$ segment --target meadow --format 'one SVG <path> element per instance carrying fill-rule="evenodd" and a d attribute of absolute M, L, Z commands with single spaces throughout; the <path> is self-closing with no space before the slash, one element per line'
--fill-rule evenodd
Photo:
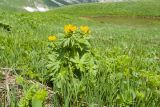
<path fill-rule="evenodd" d="M 90 3 L 60 7 L 44 13 L 29 13 L 21 11 L 16 11 L 0 9 L 0 65 L 1 69 L 0 76 L 1 83 L 0 84 L 0 95 L 2 96 L 0 102 L 0 107 L 6 105 L 9 98 L 10 106 L 13 107 L 30 107 L 28 106 L 39 107 L 43 106 L 50 107 L 160 107 L 160 2 L 157 0 L 151 1 L 124 2 L 116 3 Z M 82 49 L 86 49 L 88 51 L 83 52 L 84 54 L 89 51 L 94 54 L 92 59 L 96 60 L 96 75 L 89 75 L 87 70 L 81 70 L 84 72 L 79 74 L 74 73 L 71 75 L 66 72 L 60 72 L 60 74 L 54 75 L 54 69 L 47 68 L 50 62 L 48 58 L 49 55 L 54 55 L 54 50 L 48 48 L 53 45 L 48 40 L 48 36 L 52 35 L 56 35 L 57 39 L 56 41 L 60 41 L 64 32 L 64 25 L 72 24 L 76 26 L 89 26 L 90 32 L 90 39 L 88 40 L 92 47 L 88 48 L 82 45 Z M 2 85 L 5 77 L 4 73 L 10 71 L 10 77 L 16 79 L 16 84 L 18 84 L 18 89 L 15 88 L 15 85 L 7 85 L 12 89 L 8 90 L 4 88 L 6 95 L 1 92 Z M 63 49 L 58 54 L 63 56 L 62 52 L 67 53 L 65 46 L 57 49 Z M 82 66 L 92 66 L 93 64 L 88 65 L 80 60 L 78 64 Z M 57 67 L 58 60 L 53 60 L 52 67 Z M 76 66 L 77 71 L 82 68 Z M 83 43 L 88 47 L 89 43 Z M 78 50 L 77 53 L 82 54 Z M 68 61 L 67 64 L 71 64 Z M 64 71 L 68 71 L 65 68 Z M 75 35 L 80 35 L 76 33 Z"/>

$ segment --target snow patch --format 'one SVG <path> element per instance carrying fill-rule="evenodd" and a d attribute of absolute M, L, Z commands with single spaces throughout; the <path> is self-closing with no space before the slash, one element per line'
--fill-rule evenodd
<path fill-rule="evenodd" d="M 48 8 L 37 6 L 37 10 L 40 12 L 45 12 L 49 10 Z"/>
<path fill-rule="evenodd" d="M 31 7 L 29 6 L 23 7 L 26 11 L 31 12 L 45 12 L 49 10 L 48 7 L 42 4 L 34 2 L 35 7 Z"/>
<path fill-rule="evenodd" d="M 29 12 L 33 12 L 37 11 L 37 9 L 32 7 L 26 6 L 28 7 L 25 7 L 23 8 Z"/>
<path fill-rule="evenodd" d="M 35 8 L 27 6 L 28 7 L 24 7 L 25 10 L 29 12 L 45 12 L 49 10 L 48 8 L 40 7 L 38 6 Z"/>
<path fill-rule="evenodd" d="M 59 6 L 62 6 L 65 5 L 54 0 L 50 0 Z"/>

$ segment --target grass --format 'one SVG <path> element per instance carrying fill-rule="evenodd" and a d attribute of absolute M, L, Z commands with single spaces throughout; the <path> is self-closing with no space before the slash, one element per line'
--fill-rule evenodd
<path fill-rule="evenodd" d="M 67 7 L 68 8 L 64 7 L 55 9 L 55 12 L 66 14 L 69 14 L 79 16 L 85 16 L 87 15 L 92 16 L 90 15 L 96 16 L 101 15 L 99 16 L 112 15 L 116 15 L 133 16 L 160 16 L 159 10 L 160 12 L 159 3 L 160 5 L 159 1 L 158 1 L 152 0 L 154 1 L 149 1 L 143 2 L 145 1 L 134 2 L 130 2 L 112 3 L 96 3 L 98 4 L 92 3 L 77 5 L 75 7 L 75 5 Z M 87 10 L 89 11 L 86 11 Z"/>
<path fill-rule="evenodd" d="M 9 68 L 24 69 L 19 74 L 24 75 L 25 78 L 37 80 L 43 82 L 47 82 L 49 78 L 47 74 L 48 70 L 46 69 L 47 51 L 48 41 L 47 39 L 48 35 L 63 33 L 63 26 L 69 23 L 77 25 L 88 25 L 91 30 L 92 39 L 91 41 L 92 47 L 98 50 L 100 56 L 99 59 L 99 68 L 96 81 L 94 87 L 88 86 L 86 88 L 85 95 L 82 102 L 86 102 L 88 106 L 94 107 L 98 103 L 98 107 L 105 106 L 120 106 L 153 107 L 159 107 L 160 105 L 159 101 L 160 71 L 160 22 L 159 18 L 160 14 L 160 1 L 141 1 L 139 2 L 110 3 L 99 4 L 101 3 L 93 3 L 61 7 L 45 13 L 34 13 L 12 12 L 0 12 L 0 64 L 1 68 Z M 62 93 L 66 96 L 63 96 L 65 100 L 62 106 L 71 106 L 72 99 L 70 97 L 76 98 L 76 96 L 73 84 L 69 86 L 65 85 Z M 9 26 L 11 31 L 8 31 L 5 26 Z M 55 106 L 59 102 L 55 99 L 54 102 Z M 89 81 L 85 77 L 83 81 Z M 105 16 L 111 16 L 109 17 L 103 17 Z"/>

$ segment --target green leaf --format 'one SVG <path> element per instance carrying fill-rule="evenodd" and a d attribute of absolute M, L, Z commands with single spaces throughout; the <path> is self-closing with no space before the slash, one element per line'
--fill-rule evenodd
<path fill-rule="evenodd" d="M 43 101 L 33 98 L 32 101 L 32 107 L 42 107 L 43 105 Z"/>

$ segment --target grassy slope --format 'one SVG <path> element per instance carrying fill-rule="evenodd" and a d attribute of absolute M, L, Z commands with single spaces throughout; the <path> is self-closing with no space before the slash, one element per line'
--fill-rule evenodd
<path fill-rule="evenodd" d="M 83 18 L 80 16 L 87 16 L 116 15 L 139 16 L 160 16 L 160 2 L 130 2 L 132 3 L 127 2 L 125 3 L 94 4 L 87 4 L 71 6 L 60 8 L 55 9 L 46 13 L 16 13 L 0 12 L 1 23 L 6 24 L 12 27 L 11 32 L 6 31 L 1 25 L 0 30 L 0 67 L 16 67 L 25 68 L 25 71 L 29 70 L 36 72 L 40 75 L 39 79 L 43 79 L 41 73 L 44 74 L 46 70 L 45 67 L 44 61 L 46 58 L 47 37 L 52 34 L 56 34 L 63 31 L 63 27 L 65 24 L 72 23 L 78 25 L 89 25 L 92 31 L 92 45 L 101 51 L 100 52 L 103 57 L 101 71 L 103 71 L 102 76 L 99 80 L 101 84 L 97 84 L 97 88 L 93 88 L 94 92 L 89 94 L 86 100 L 101 103 L 101 94 L 97 93 L 104 91 L 105 95 L 104 97 L 113 98 L 115 93 L 118 89 L 122 89 L 121 93 L 125 95 L 124 89 L 125 83 L 120 85 L 117 78 L 121 78 L 120 73 L 122 71 L 133 69 L 131 70 L 138 72 L 143 71 L 154 72 L 158 76 L 160 71 L 159 62 L 154 59 L 160 56 L 160 46 L 159 41 L 160 29 L 160 25 L 152 26 L 135 26 L 123 24 L 112 24 L 104 22 L 104 23 Z M 113 80 L 109 81 L 105 81 L 105 78 L 110 78 L 108 76 L 108 72 L 115 72 L 109 76 L 111 76 Z M 139 86 L 131 86 L 135 83 L 132 81 L 130 85 L 131 88 L 136 88 Z M 118 63 L 120 68 L 115 68 L 111 65 L 116 65 Z M 146 98 L 146 103 L 150 101 L 155 101 Z M 142 90 L 146 86 L 141 86 Z M 114 76 L 117 77 L 114 81 Z M 112 101 L 112 98 L 107 100 Z M 117 84 L 116 86 L 113 84 Z M 96 97 L 94 98 L 94 94 Z"/>
<path fill-rule="evenodd" d="M 60 8 L 55 9 L 46 13 L 10 13 L 6 13 L 0 12 L 1 22 L 10 25 L 12 28 L 12 32 L 6 32 L 1 26 L 1 34 L 0 32 L 1 40 L 1 45 L 4 46 L 8 39 L 12 41 L 11 43 L 7 43 L 9 51 L 1 51 L 4 55 L 1 56 L 1 60 L 7 60 L 0 63 L 3 66 L 13 66 L 13 64 L 18 63 L 18 64 L 23 62 L 23 53 L 25 47 L 20 46 L 19 44 L 24 45 L 25 42 L 28 48 L 34 48 L 36 53 L 39 53 L 39 50 L 43 50 L 45 47 L 37 45 L 37 43 L 41 44 L 42 40 L 47 41 L 47 36 L 51 34 L 55 34 L 59 32 L 63 32 L 63 27 L 65 24 L 72 23 L 78 25 L 89 25 L 93 31 L 93 35 L 96 35 L 94 39 L 95 41 L 100 42 L 96 45 L 103 47 L 110 46 L 112 47 L 116 45 L 127 45 L 133 42 L 133 44 L 139 40 L 141 46 L 141 40 L 146 42 L 152 39 L 158 38 L 159 32 L 159 27 L 149 27 L 137 28 L 133 26 L 119 25 L 103 23 L 95 22 L 91 20 L 80 18 L 80 16 L 85 16 L 92 15 L 90 16 L 109 15 L 115 15 L 146 16 L 160 16 L 160 2 L 126 2 L 124 3 L 110 3 L 102 4 L 98 3 L 98 4 L 95 3 L 79 5 L 68 6 Z M 10 51 L 16 51 L 11 56 Z M 110 43 L 110 38 L 112 38 L 114 42 Z M 31 63 L 37 60 L 31 60 L 30 64 Z M 22 49 L 17 50 L 17 46 Z M 146 46 L 152 47 L 152 45 L 148 45 Z M 12 61 L 13 58 L 16 62 Z M 36 40 L 36 43 L 32 42 Z M 32 54 L 30 50 L 29 54 Z M 135 39 L 135 41 L 131 40 Z M 26 63 L 28 63 L 26 59 Z M 5 39 L 6 41 L 2 40 Z M 7 53 L 9 54 L 4 54 Z"/>
<path fill-rule="evenodd" d="M 143 1 L 137 2 L 130 2 L 114 3 L 96 3 L 98 4 L 93 3 L 77 5 L 70 6 L 56 9 L 52 12 L 56 12 L 61 13 L 81 16 L 88 15 L 119 15 L 136 16 L 160 16 L 160 1 L 156 1 L 152 0 L 154 1 L 142 2 Z"/>

